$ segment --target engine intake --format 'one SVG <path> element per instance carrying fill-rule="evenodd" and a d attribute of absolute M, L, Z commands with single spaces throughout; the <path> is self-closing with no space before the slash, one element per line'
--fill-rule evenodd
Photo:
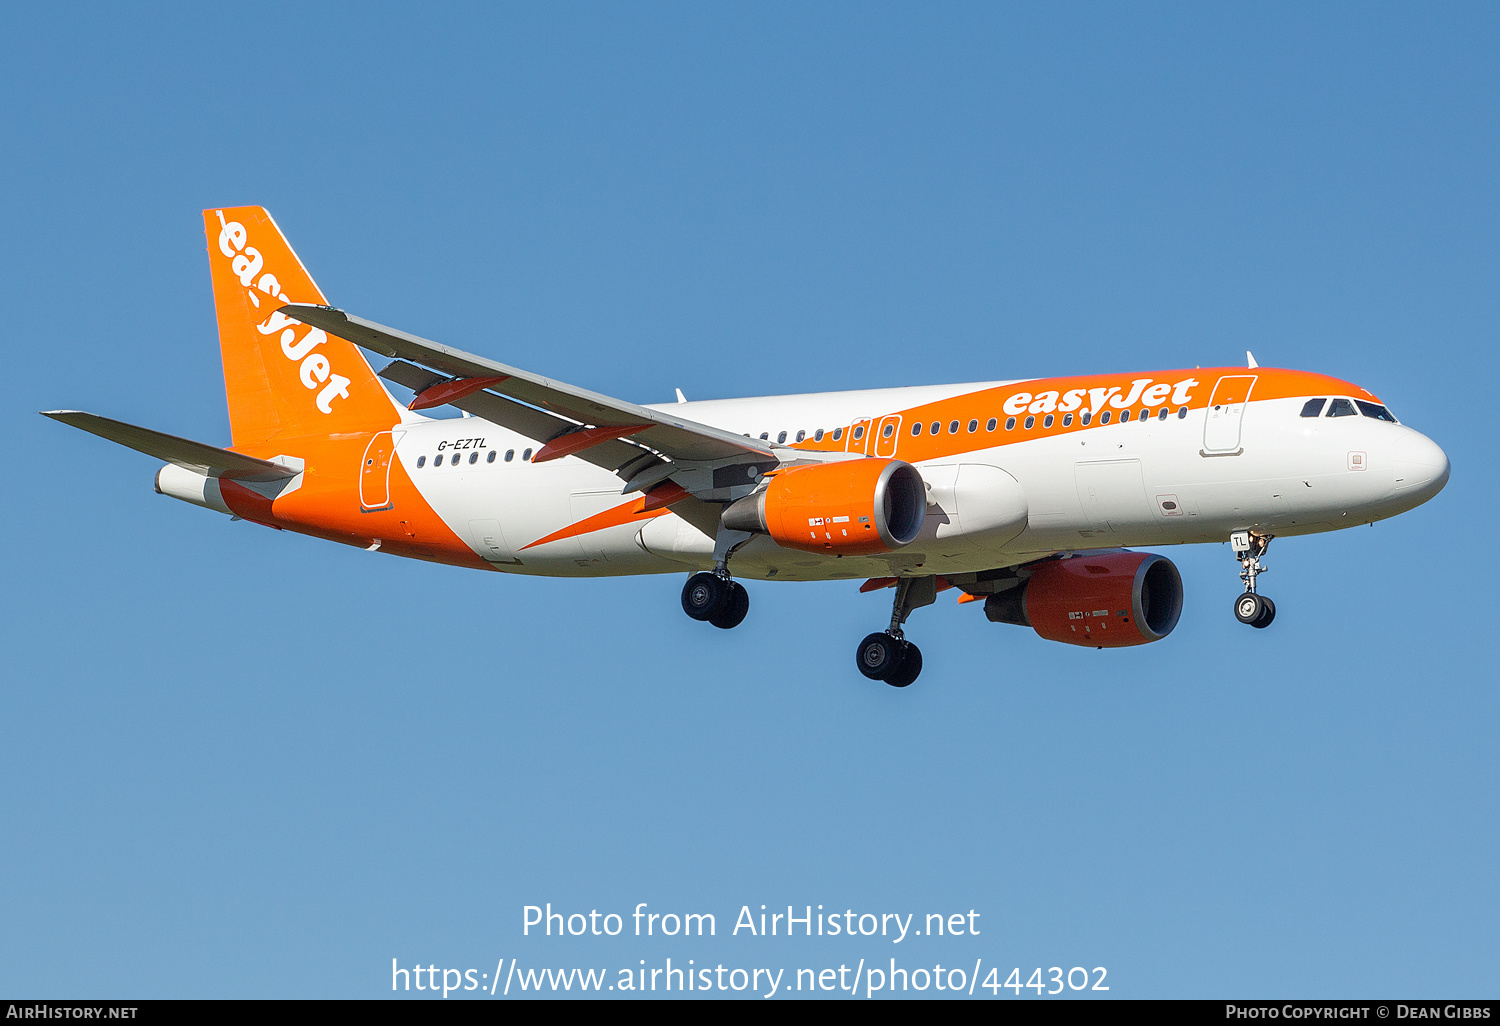
<path fill-rule="evenodd" d="M 926 512 L 926 490 L 919 472 L 906 462 L 884 458 L 868 458 L 798 467 L 775 473 L 766 487 L 729 505 L 721 520 L 726 528 L 766 534 L 784 547 L 813 552 L 837 554 L 866 554 L 890 551 L 912 543 L 921 532 Z"/>
<path fill-rule="evenodd" d="M 992 621 L 1029 625 L 1044 639 L 1088 647 L 1105 648 L 1126 647 L 1161 640 L 1176 627 L 1184 603 L 1181 576 L 1171 561 L 1157 554 L 1121 551 L 1089 555 L 1079 555 L 1042 563 L 1033 568 L 1030 578 L 1019 586 L 990 596 L 985 603 L 986 616 Z"/>

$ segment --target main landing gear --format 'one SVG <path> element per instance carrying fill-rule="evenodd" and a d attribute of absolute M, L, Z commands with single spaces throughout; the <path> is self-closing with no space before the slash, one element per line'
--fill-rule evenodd
<path fill-rule="evenodd" d="M 1235 600 L 1234 609 L 1236 618 L 1241 622 L 1257 628 L 1266 628 L 1274 620 L 1276 609 L 1274 601 L 1256 592 L 1256 577 L 1268 569 L 1260 565 L 1260 557 L 1265 554 L 1273 536 L 1247 531 L 1236 531 L 1231 536 L 1231 546 L 1241 566 L 1240 576 L 1247 590 Z"/>
<path fill-rule="evenodd" d="M 683 609 L 692 619 L 708 622 L 721 629 L 731 629 L 739 625 L 746 617 L 749 607 L 749 596 L 745 588 L 731 577 L 728 567 L 728 562 L 734 551 L 751 539 L 752 534 L 722 527 L 716 540 L 714 555 L 715 567 L 713 571 L 698 572 L 690 576 L 683 589 L 681 599 Z"/>
<path fill-rule="evenodd" d="M 869 634 L 857 647 L 856 660 L 860 672 L 869 679 L 883 681 L 894 687 L 906 687 L 915 681 L 920 674 L 923 663 L 920 648 L 905 639 L 902 625 L 914 609 L 934 603 L 936 595 L 936 577 L 928 576 L 916 578 L 902 577 L 897 584 L 890 626 L 884 632 Z"/>
<path fill-rule="evenodd" d="M 743 621 L 749 610 L 749 596 L 744 586 L 731 579 L 727 572 L 694 573 L 685 584 L 681 600 L 684 611 L 693 619 L 708 622 L 722 629 L 732 629 Z"/>

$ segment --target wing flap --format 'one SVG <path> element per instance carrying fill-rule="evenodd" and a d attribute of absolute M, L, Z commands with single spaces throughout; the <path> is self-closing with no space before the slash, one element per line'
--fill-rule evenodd
<path fill-rule="evenodd" d="M 250 481 L 272 481 L 295 476 L 299 471 L 281 465 L 209 445 L 81 411 L 43 411 L 42 415 L 184 468 L 205 474 L 213 472 L 221 478 Z"/>

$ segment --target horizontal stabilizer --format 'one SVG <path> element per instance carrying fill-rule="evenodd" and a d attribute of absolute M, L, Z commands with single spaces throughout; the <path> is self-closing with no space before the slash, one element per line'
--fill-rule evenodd
<path fill-rule="evenodd" d="M 186 469 L 227 479 L 254 481 L 268 481 L 292 477 L 299 473 L 295 469 L 198 442 L 80 411 L 43 411 L 42 415 L 107 439 Z"/>

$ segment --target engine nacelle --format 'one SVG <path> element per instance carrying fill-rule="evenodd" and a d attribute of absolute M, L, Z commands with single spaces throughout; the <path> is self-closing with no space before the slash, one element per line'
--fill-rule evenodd
<path fill-rule="evenodd" d="M 783 547 L 828 554 L 867 554 L 891 551 L 911 543 L 921 533 L 926 511 L 926 490 L 919 472 L 908 463 L 888 458 L 867 458 L 797 467 L 774 474 L 766 487 L 729 505 L 721 520 L 726 528 L 767 534 Z"/>
<path fill-rule="evenodd" d="M 992 595 L 985 603 L 986 616 L 992 621 L 1029 625 L 1044 639 L 1088 647 L 1127 647 L 1159 640 L 1175 629 L 1183 606 L 1183 589 L 1180 575 L 1172 561 L 1156 554 L 1121 551 L 1089 555 L 1079 555 L 1038 564 L 1020 586 Z"/>

